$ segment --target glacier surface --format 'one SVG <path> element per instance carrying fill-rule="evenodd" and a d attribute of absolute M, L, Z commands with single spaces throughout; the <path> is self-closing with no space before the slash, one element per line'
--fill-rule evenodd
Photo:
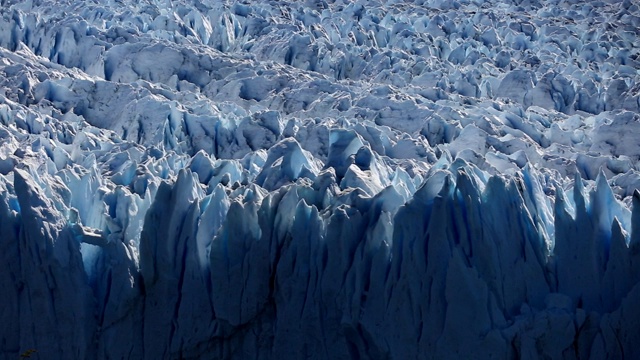
<path fill-rule="evenodd" d="M 640 79 L 640 6 L 632 1 L 523 0 L 307 1 L 153 0 L 0 0 L 0 324 L 0 360 L 24 357 L 47 359 L 417 359 L 478 358 L 565 359 L 640 358 Z"/>

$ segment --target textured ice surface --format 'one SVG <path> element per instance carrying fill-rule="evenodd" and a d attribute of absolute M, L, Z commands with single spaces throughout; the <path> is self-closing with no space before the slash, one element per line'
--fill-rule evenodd
<path fill-rule="evenodd" d="M 0 359 L 15 359 L 26 353 L 41 359 L 199 358 L 260 359 L 415 358 L 640 358 L 640 295 L 640 7 L 634 2 L 526 1 L 215 1 L 157 0 L 86 1 L 0 0 L 0 268 Z"/>

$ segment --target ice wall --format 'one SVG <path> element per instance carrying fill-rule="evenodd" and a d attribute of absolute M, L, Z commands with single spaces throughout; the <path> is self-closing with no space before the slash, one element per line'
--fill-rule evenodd
<path fill-rule="evenodd" d="M 172 358 L 278 359 L 391 358 L 638 358 L 640 319 L 640 122 L 638 89 L 640 8 L 632 2 L 525 1 L 516 3 L 477 2 L 334 2 L 120 1 L 98 2 L 0 1 L 0 267 L 0 360 L 27 355 L 41 359 Z"/>

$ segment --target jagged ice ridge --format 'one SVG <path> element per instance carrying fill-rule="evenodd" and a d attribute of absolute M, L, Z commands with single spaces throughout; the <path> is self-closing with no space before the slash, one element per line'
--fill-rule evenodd
<path fill-rule="evenodd" d="M 160 359 L 167 358 L 255 359 L 591 358 L 640 358 L 640 317 L 640 7 L 632 1 L 356 1 L 265 2 L 192 0 L 86 1 L 0 0 L 0 267 L 0 360 L 25 356 L 46 359 Z"/>

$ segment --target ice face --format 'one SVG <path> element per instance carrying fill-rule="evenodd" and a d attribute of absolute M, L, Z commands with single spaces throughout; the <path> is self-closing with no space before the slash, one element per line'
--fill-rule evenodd
<path fill-rule="evenodd" d="M 307 1 L 303 2 L 159 1 L 56 2 L 0 0 L 0 266 L 0 358 L 94 359 L 111 358 L 425 358 L 589 358 L 638 358 L 640 337 L 640 185 L 639 6 L 633 2 L 497 1 Z"/>

